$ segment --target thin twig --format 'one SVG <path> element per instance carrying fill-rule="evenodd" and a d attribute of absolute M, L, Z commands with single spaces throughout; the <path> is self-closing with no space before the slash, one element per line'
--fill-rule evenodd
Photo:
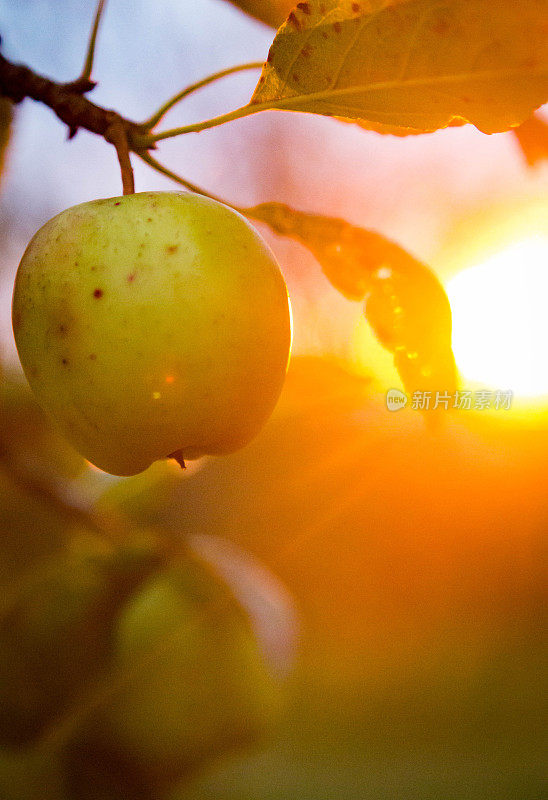
<path fill-rule="evenodd" d="M 145 146 L 149 147 L 150 145 L 165 139 L 172 138 L 190 133 L 198 133 L 236 120 L 241 119 L 264 110 L 274 110 L 283 105 L 284 99 L 262 104 L 249 104 L 229 112 L 207 120 L 171 129 L 155 134 L 149 134 L 143 137 L 142 141 Z M 284 102 L 289 103 L 288 98 Z"/>
<path fill-rule="evenodd" d="M 90 80 L 91 78 L 97 36 L 101 19 L 106 4 L 106 0 L 99 0 L 97 7 L 93 25 L 90 35 L 86 57 L 80 80 Z"/>
<path fill-rule="evenodd" d="M 190 191 L 204 196 L 228 206 L 241 213 L 245 213 L 243 209 L 197 186 L 171 170 L 160 163 L 147 152 L 140 152 L 136 154 L 148 165 L 156 171 L 171 179 L 184 187 Z"/>
<path fill-rule="evenodd" d="M 222 70 L 190 85 L 178 93 L 161 106 L 160 109 L 147 120 L 142 123 L 143 128 L 150 130 L 156 126 L 170 109 L 180 101 L 196 91 L 220 79 L 239 72 L 255 69 L 260 69 L 264 66 L 264 62 L 253 62 L 247 64 L 239 65 Z"/>
<path fill-rule="evenodd" d="M 128 120 L 115 111 L 98 106 L 84 96 L 86 92 L 93 88 L 94 83 L 84 76 L 70 83 L 59 83 L 37 73 L 24 65 L 13 63 L 0 54 L 0 94 L 18 104 L 28 97 L 51 108 L 61 121 L 68 126 L 71 137 L 81 128 L 104 137 L 108 129 L 115 123 L 124 127 L 129 150 L 140 153 L 155 149 L 155 142 L 185 133 L 197 132 L 271 108 L 277 107 L 282 101 L 254 105 L 250 104 L 210 120 L 152 135 L 145 125 Z M 203 79 L 202 86 L 209 80 Z"/>
<path fill-rule="evenodd" d="M 151 168 L 178 183 L 190 191 L 204 196 L 221 203 L 231 208 L 246 217 L 268 225 L 277 234 L 281 233 L 279 226 L 275 225 L 270 221 L 261 217 L 256 211 L 259 207 L 245 207 L 239 206 L 215 195 L 192 183 L 163 165 L 147 152 L 138 152 L 138 157 Z"/>

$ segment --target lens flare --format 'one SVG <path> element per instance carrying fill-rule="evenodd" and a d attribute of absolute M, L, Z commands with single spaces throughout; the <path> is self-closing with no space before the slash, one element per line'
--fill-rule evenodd
<path fill-rule="evenodd" d="M 548 315 L 547 311 L 548 291 L 548 236 L 536 235 L 510 245 L 481 263 L 463 270 L 450 281 L 446 287 L 453 313 L 453 346 L 456 360 L 463 379 L 475 382 L 492 389 L 512 390 L 516 396 L 531 398 L 548 395 Z"/>

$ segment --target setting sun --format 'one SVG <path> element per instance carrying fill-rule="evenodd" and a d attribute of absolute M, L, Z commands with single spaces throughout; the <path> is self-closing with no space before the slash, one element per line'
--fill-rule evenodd
<path fill-rule="evenodd" d="M 546 350 L 548 342 L 548 236 L 536 235 L 509 246 L 480 263 L 463 270 L 450 281 L 446 287 L 453 313 L 453 346 L 456 360 L 463 379 L 480 383 L 490 388 L 512 390 L 517 396 L 532 397 L 548 394 L 548 370 L 546 362 Z"/>

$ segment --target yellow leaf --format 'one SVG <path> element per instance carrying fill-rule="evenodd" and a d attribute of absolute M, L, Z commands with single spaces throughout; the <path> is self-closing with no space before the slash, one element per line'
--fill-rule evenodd
<path fill-rule="evenodd" d="M 228 0 L 235 5 L 248 14 L 269 25 L 277 28 L 284 21 L 295 4 L 294 0 Z"/>
<path fill-rule="evenodd" d="M 502 132 L 520 124 L 548 99 L 548 0 L 424 0 L 356 2 L 349 0 L 311 0 L 298 4 L 276 36 L 251 102 L 272 108 L 315 113 L 346 119 L 383 133 L 421 133 L 470 122 L 486 133 Z"/>
<path fill-rule="evenodd" d="M 537 116 L 533 116 L 513 131 L 525 158 L 529 166 L 535 166 L 548 158 L 548 125 L 546 121 Z"/>
<path fill-rule="evenodd" d="M 300 212 L 280 203 L 266 203 L 244 211 L 248 216 L 267 223 L 277 233 L 297 239 L 313 253 L 331 284 L 350 300 L 365 300 L 365 315 L 380 343 L 394 355 L 394 362 L 407 389 L 411 392 L 418 390 L 435 390 L 454 391 L 456 387 L 456 369 L 451 347 L 452 321 L 451 309 L 445 292 L 433 272 L 398 245 L 381 235 L 350 224 L 344 220 Z"/>

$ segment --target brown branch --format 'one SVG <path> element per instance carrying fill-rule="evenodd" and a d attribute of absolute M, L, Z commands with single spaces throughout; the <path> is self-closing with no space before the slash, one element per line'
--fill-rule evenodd
<path fill-rule="evenodd" d="M 70 83 L 59 83 L 38 74 L 25 66 L 12 63 L 0 54 L 0 94 L 6 96 L 15 103 L 20 103 L 26 98 L 30 98 L 51 108 L 60 120 L 68 126 L 71 137 L 81 128 L 98 135 L 113 143 L 118 148 L 115 142 L 107 138 L 112 132 L 113 126 L 119 131 L 123 131 L 128 151 L 142 152 L 150 148 L 143 140 L 146 133 L 142 126 L 123 117 L 115 111 L 98 106 L 83 96 L 95 86 L 92 81 L 79 79 Z"/>

